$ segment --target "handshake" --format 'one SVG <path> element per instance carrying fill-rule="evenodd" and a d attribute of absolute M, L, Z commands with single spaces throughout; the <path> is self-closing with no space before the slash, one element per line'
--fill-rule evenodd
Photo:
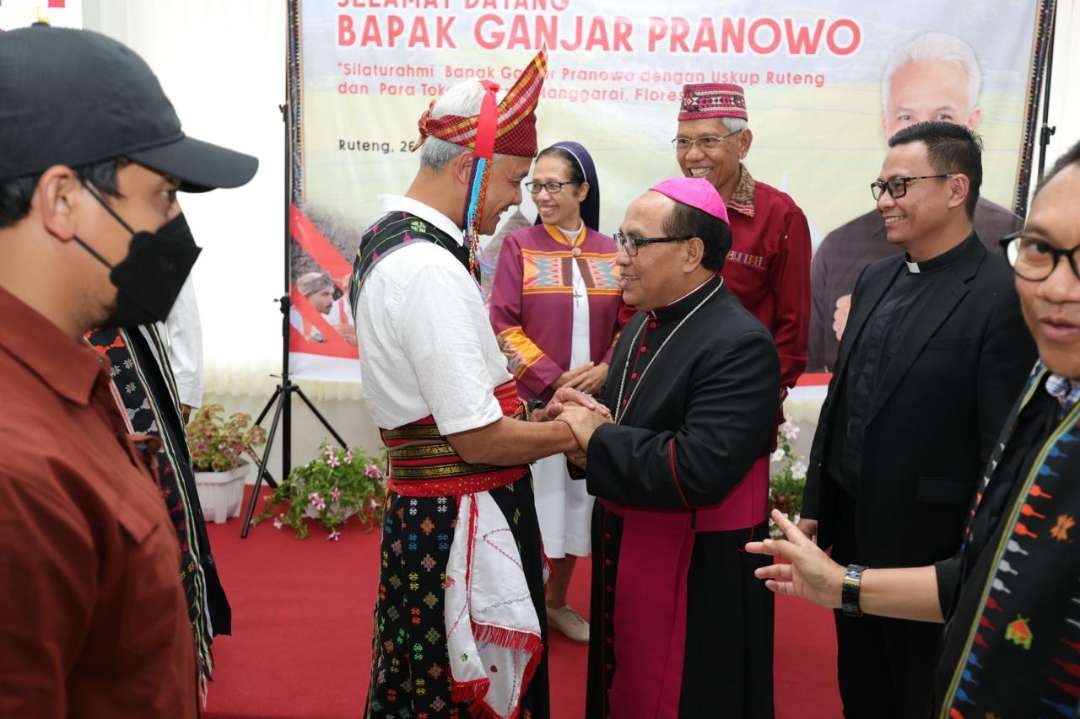
<path fill-rule="evenodd" d="M 559 388 L 546 406 L 531 413 L 529 417 L 530 421 L 560 421 L 566 423 L 572 431 L 578 445 L 575 450 L 566 452 L 567 459 L 576 466 L 584 468 L 586 464 L 587 447 L 594 431 L 603 424 L 612 422 L 611 412 L 593 397 L 581 391 L 564 386 Z"/>

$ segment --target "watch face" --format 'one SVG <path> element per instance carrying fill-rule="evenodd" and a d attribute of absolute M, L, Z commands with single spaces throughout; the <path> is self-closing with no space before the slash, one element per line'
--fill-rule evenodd
<path fill-rule="evenodd" d="M 859 605 L 859 591 L 861 584 L 861 577 L 865 567 L 853 564 L 847 566 L 842 583 L 841 609 L 846 616 L 857 617 L 862 615 Z"/>

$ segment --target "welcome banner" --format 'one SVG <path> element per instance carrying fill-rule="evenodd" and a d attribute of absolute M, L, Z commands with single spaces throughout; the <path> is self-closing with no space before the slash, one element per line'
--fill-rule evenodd
<path fill-rule="evenodd" d="M 1031 148 L 1032 110 L 1048 4 L 1022 0 L 952 3 L 920 0 L 884 5 L 845 0 L 824 0 L 814 3 L 713 0 L 662 4 L 627 0 L 294 0 L 290 55 L 293 162 L 292 213 L 294 304 L 291 355 L 296 376 L 360 380 L 351 311 L 337 294 L 346 288 L 353 254 L 366 226 L 376 219 L 380 194 L 404 192 L 418 166 L 416 121 L 429 103 L 453 84 L 468 78 L 487 79 L 507 88 L 538 48 L 548 48 L 550 69 L 538 113 L 540 147 L 562 140 L 580 141 L 595 157 L 602 192 L 601 231 L 615 231 L 629 201 L 660 179 L 680 174 L 671 145 L 683 83 L 730 82 L 745 87 L 753 143 L 745 163 L 754 176 L 789 193 L 807 214 L 815 244 L 831 230 L 874 207 L 868 184 L 877 177 L 885 152 L 884 118 L 894 111 L 882 84 L 887 64 L 895 51 L 928 32 L 948 34 L 973 50 L 977 65 L 959 92 L 970 104 L 955 121 L 973 123 L 985 144 L 983 196 L 1011 209 L 1025 192 Z M 325 283 L 322 273 L 335 285 L 319 295 L 300 292 Z M 522 211 L 531 219 L 535 213 L 527 199 Z"/>
<path fill-rule="evenodd" d="M 26 27 L 36 22 L 42 21 L 56 27 L 81 28 L 83 23 L 82 10 L 82 0 L 0 0 L 0 31 Z"/>

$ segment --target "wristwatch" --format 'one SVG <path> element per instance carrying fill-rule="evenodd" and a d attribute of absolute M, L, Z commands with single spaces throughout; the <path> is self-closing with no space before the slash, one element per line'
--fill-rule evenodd
<path fill-rule="evenodd" d="M 841 605 L 842 612 L 845 616 L 857 618 L 862 616 L 859 603 L 859 598 L 862 576 L 866 567 L 858 564 L 849 564 L 846 569 L 842 584 Z"/>
<path fill-rule="evenodd" d="M 526 419 L 531 421 L 531 417 L 534 412 L 546 406 L 544 401 L 536 399 L 526 401 Z"/>

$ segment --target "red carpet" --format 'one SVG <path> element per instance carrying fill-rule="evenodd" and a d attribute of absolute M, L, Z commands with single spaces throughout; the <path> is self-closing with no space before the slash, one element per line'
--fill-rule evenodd
<path fill-rule="evenodd" d="M 338 542 L 328 542 L 322 529 L 314 527 L 308 540 L 297 540 L 289 529 L 277 531 L 267 522 L 253 529 L 246 540 L 239 539 L 240 519 L 221 525 L 210 524 L 211 543 L 233 611 L 233 636 L 215 640 L 216 679 L 210 686 L 207 716 L 211 719 L 270 718 L 334 719 L 361 716 L 369 671 L 372 613 L 377 585 L 378 535 L 348 524 Z M 775 668 L 777 719 L 831 719 L 841 715 L 835 684 L 835 645 L 830 612 L 778 597 Z M 553 719 L 581 719 L 583 715 L 587 648 L 554 633 L 550 653 Z M 584 612 L 588 608 L 588 560 L 579 562 L 570 591 L 570 603 Z"/>

